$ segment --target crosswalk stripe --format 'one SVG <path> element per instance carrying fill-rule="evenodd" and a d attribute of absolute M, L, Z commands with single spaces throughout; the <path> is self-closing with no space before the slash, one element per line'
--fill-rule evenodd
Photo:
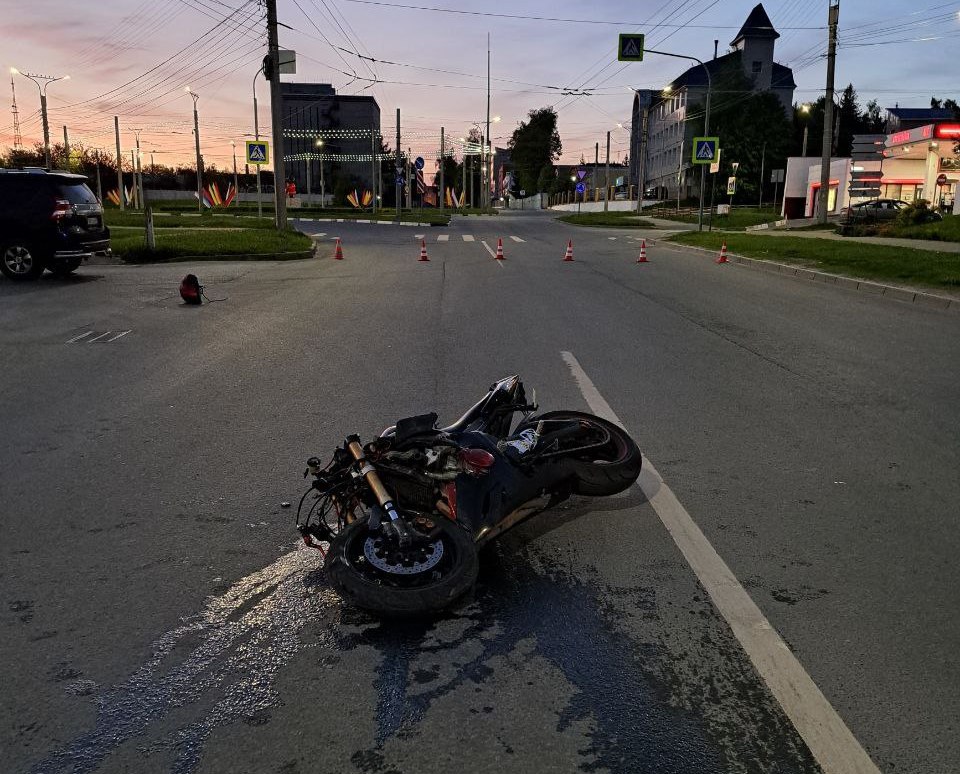
<path fill-rule="evenodd" d="M 447 234 L 441 234 L 443 235 L 439 235 L 437 241 L 440 242 L 448 242 L 449 240 L 449 235 Z"/>
<path fill-rule="evenodd" d="M 67 344 L 71 344 L 77 342 L 77 341 L 86 337 L 92 335 L 93 331 L 89 331 L 85 333 L 77 336 L 66 342 Z"/>
<path fill-rule="evenodd" d="M 510 239 L 518 243 L 523 243 L 526 241 L 525 240 L 519 237 L 515 236 L 510 236 Z"/>
<path fill-rule="evenodd" d="M 462 238 L 464 242 L 474 242 L 475 240 L 474 235 L 464 234 Z"/>

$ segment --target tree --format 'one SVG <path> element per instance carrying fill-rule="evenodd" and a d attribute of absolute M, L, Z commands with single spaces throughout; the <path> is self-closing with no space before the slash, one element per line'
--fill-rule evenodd
<path fill-rule="evenodd" d="M 764 185 L 768 187 L 770 169 L 784 168 L 786 157 L 790 149 L 790 123 L 779 98 L 771 92 L 754 92 L 752 83 L 745 78 L 738 57 L 731 57 L 731 61 L 714 77 L 713 88 L 716 96 L 711 107 L 710 135 L 720 136 L 721 152 L 721 172 L 717 177 L 722 181 L 732 174 L 731 164 L 736 162 L 740 165 L 737 174 L 737 199 L 753 203 L 758 200 L 761 171 L 763 167 Z M 700 116 L 697 134 L 703 134 L 703 105 L 687 108 L 691 114 Z"/>
<path fill-rule="evenodd" d="M 552 107 L 546 107 L 528 112 L 528 121 L 519 123 L 508 144 L 519 187 L 528 191 L 539 190 L 540 175 L 545 165 L 550 165 L 562 155 L 562 145 L 557 128 L 557 114 Z"/>
<path fill-rule="evenodd" d="M 541 169 L 540 173 L 537 180 L 537 191 L 542 192 L 551 193 L 556 179 L 556 172 L 552 164 L 545 164 Z"/>

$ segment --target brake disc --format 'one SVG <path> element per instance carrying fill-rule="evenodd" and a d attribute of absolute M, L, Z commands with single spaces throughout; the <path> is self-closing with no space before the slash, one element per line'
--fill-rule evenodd
<path fill-rule="evenodd" d="M 439 563 L 444 554 L 443 541 L 439 540 L 427 546 L 416 546 L 402 550 L 387 546 L 381 535 L 366 537 L 364 545 L 364 556 L 374 567 L 386 573 L 404 575 L 412 575 L 422 573 L 431 569 Z M 399 561 L 391 561 L 396 556 L 412 560 L 409 564 Z"/>

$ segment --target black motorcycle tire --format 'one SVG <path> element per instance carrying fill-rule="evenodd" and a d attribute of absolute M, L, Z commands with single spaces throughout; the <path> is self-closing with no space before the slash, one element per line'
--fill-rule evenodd
<path fill-rule="evenodd" d="M 404 588 L 381 584 L 366 577 L 354 567 L 352 557 L 357 549 L 357 541 L 364 541 L 368 535 L 367 517 L 363 516 L 342 529 L 331 542 L 325 565 L 327 576 L 331 584 L 346 601 L 358 607 L 382 616 L 396 617 L 438 613 L 449 606 L 474 586 L 479 568 L 477 549 L 470 535 L 456 523 L 444 517 L 437 516 L 437 523 L 442 526 L 445 551 L 453 551 L 453 564 L 440 579 L 427 585 Z"/>
<path fill-rule="evenodd" d="M 574 470 L 573 493 L 586 496 L 610 496 L 626 490 L 638 479 L 642 465 L 642 453 L 634 440 L 619 426 L 592 414 L 573 411 L 555 411 L 528 418 L 518 427 L 516 432 L 529 427 L 535 427 L 539 420 L 583 420 L 603 427 L 611 436 L 609 458 L 586 460 L 569 459 L 565 462 Z"/>

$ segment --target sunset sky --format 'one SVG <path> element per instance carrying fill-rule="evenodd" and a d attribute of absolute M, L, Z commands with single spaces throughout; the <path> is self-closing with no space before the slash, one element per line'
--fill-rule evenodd
<path fill-rule="evenodd" d="M 501 147 L 528 110 L 551 104 L 558 108 L 565 163 L 593 157 L 594 145 L 613 129 L 613 159 L 628 151 L 632 88 L 660 88 L 683 69 L 675 60 L 650 55 L 642 64 L 617 64 L 615 46 L 618 32 L 645 32 L 648 46 L 709 59 L 717 37 L 723 54 L 756 0 L 611 0 L 589 3 L 566 0 L 466 3 L 454 0 L 279 0 L 280 46 L 298 51 L 298 72 L 288 80 L 330 82 L 343 94 L 373 94 L 382 110 L 382 131 L 393 146 L 395 110 L 402 109 L 403 144 L 426 156 L 436 149 L 441 125 L 450 137 L 463 136 L 486 112 L 486 37 L 492 35 L 492 114 L 503 118 L 492 134 Z M 113 150 L 113 115 L 120 115 L 123 150 L 128 153 L 140 128 L 142 148 L 160 163 L 193 162 L 192 101 L 183 88 L 189 84 L 200 96 L 201 141 L 206 162 L 229 167 L 232 138 L 239 146 L 252 131 L 252 82 L 265 49 L 263 11 L 257 0 L 105 0 L 96 4 L 37 0 L 7 6 L 1 33 L 4 67 L 71 78 L 51 85 L 48 92 L 52 141 L 61 142 L 65 123 L 72 141 Z M 841 11 L 837 87 L 853 82 L 863 102 L 876 97 L 883 106 L 927 106 L 931 96 L 960 98 L 955 51 L 960 30 L 960 2 L 843 1 Z M 798 103 L 815 99 L 824 89 L 827 0 L 770 0 L 763 4 L 780 34 L 775 59 L 794 68 Z M 24 145 L 42 139 L 37 86 L 19 75 L 15 81 Z M 268 88 L 257 78 L 261 132 L 269 127 Z M 0 120 L 0 147 L 13 144 L 10 108 Z M 563 96 L 563 89 L 589 89 L 591 96 Z M 497 14 L 551 19 L 505 18 Z"/>

